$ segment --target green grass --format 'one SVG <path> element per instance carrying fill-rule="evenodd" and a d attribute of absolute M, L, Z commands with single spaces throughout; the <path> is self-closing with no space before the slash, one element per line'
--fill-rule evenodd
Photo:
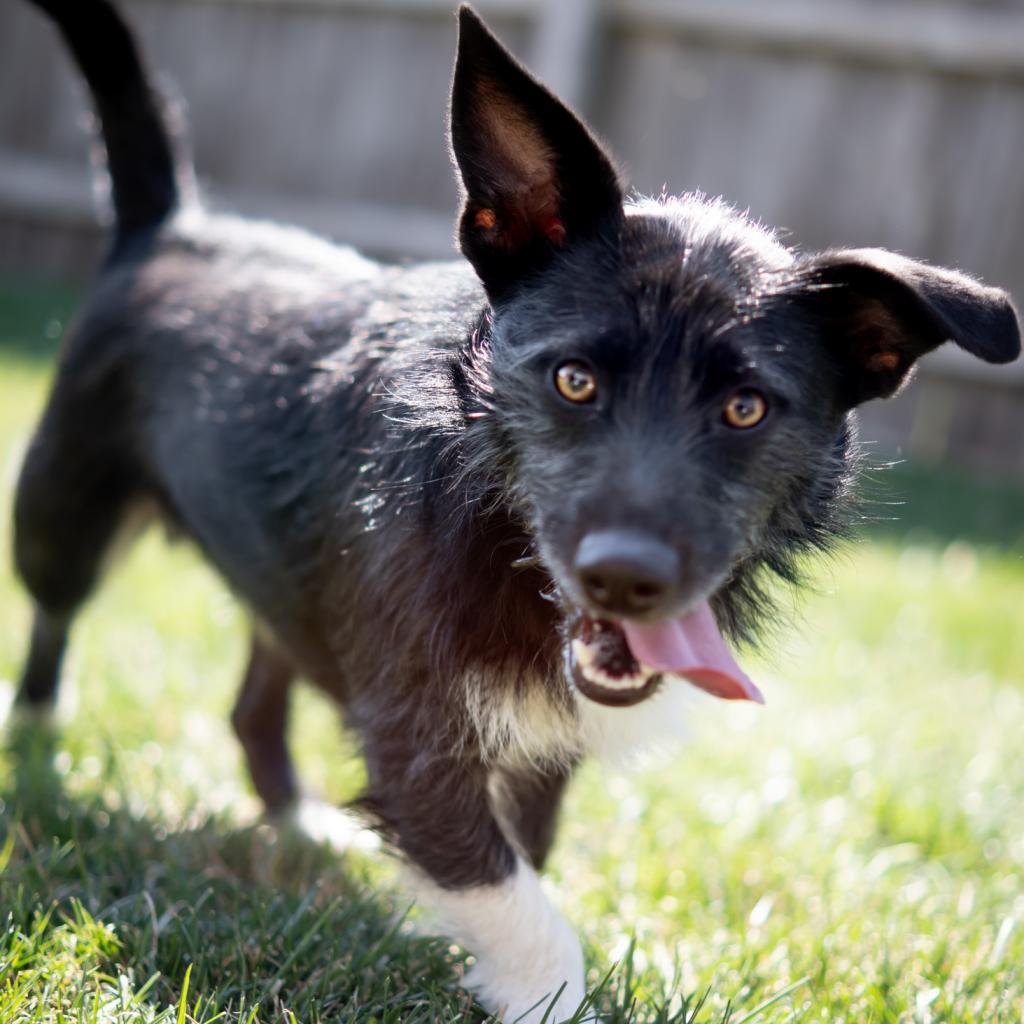
<path fill-rule="evenodd" d="M 873 490 L 875 515 L 901 518 L 874 524 L 834 562 L 822 565 L 777 648 L 753 668 L 770 701 L 766 708 L 702 702 L 690 744 L 628 776 L 588 765 L 573 788 L 551 869 L 562 906 L 587 938 L 591 983 L 619 964 L 596 1001 L 610 1021 L 793 1022 L 1021 1024 L 1024 1006 L 1024 496 L 1009 488 L 905 469 L 883 474 Z M 412 937 L 390 859 L 334 856 L 262 824 L 226 721 L 244 654 L 244 614 L 186 546 L 170 547 L 155 533 L 146 536 L 81 618 L 70 659 L 66 719 L 54 734 L 28 724 L 10 726 L 0 754 L 0 1022 L 254 1021 L 449 1021 L 481 1017 L 458 986 L 464 956 L 441 940 Z M 0 287 L 0 503 L 6 510 L 18 458 L 45 393 L 56 327 L 71 307 L 70 291 Z M 293 731 L 303 779 L 335 802 L 357 792 L 362 771 L 325 703 L 303 690 Z M 23 653 L 29 608 L 4 556 L 0 571 L 0 692 L 8 697 Z M 0 516 L 0 547 L 9 550 L 8 516 Z"/>

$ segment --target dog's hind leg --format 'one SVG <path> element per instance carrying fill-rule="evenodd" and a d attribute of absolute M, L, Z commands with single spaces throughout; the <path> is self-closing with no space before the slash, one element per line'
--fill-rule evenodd
<path fill-rule="evenodd" d="M 28 453 L 19 478 L 14 511 L 14 553 L 16 566 L 36 604 L 29 650 L 18 693 L 18 703 L 40 708 L 52 706 L 57 696 L 60 668 L 72 619 L 97 582 L 106 556 L 136 492 L 137 480 L 109 447 L 96 443 L 92 420 L 79 420 L 53 412 L 52 406 Z"/>
<path fill-rule="evenodd" d="M 19 705 L 43 709 L 50 708 L 56 701 L 59 686 L 60 670 L 67 643 L 69 619 L 50 615 L 37 606 L 34 614 L 28 652 L 19 687 L 17 701 Z"/>
<path fill-rule="evenodd" d="M 269 812 L 278 811 L 292 804 L 298 794 L 293 767 L 286 743 L 286 732 L 289 690 L 294 677 L 294 667 L 267 643 L 254 634 L 249 661 L 238 698 L 232 713 L 232 725 L 243 747 L 253 785 Z"/>

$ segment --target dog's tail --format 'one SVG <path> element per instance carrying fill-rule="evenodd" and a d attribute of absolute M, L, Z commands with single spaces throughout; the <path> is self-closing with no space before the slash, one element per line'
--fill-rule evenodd
<path fill-rule="evenodd" d="M 109 0 L 29 0 L 45 12 L 56 22 L 91 92 L 101 124 L 111 182 L 112 201 L 115 217 L 115 255 L 125 242 L 158 226 L 177 208 L 192 176 L 186 158 L 178 152 L 179 141 L 170 129 L 165 104 L 152 87 L 131 30 Z"/>

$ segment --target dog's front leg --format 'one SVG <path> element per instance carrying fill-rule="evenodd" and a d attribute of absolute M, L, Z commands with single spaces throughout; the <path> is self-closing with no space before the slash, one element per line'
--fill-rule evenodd
<path fill-rule="evenodd" d="M 371 784 L 369 804 L 407 860 L 417 901 L 432 916 L 431 927 L 458 940 L 477 959 L 465 981 L 489 1011 L 500 1013 L 506 1023 L 539 1024 L 546 1012 L 548 1023 L 571 1017 L 585 995 L 582 953 L 576 934 L 544 893 L 534 869 L 515 854 L 494 816 L 488 795 L 486 769 L 477 759 L 408 751 L 392 740 L 367 750 Z"/>

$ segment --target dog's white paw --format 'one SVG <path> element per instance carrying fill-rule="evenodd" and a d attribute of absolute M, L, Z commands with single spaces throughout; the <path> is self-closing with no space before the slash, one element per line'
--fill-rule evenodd
<path fill-rule="evenodd" d="M 281 815 L 280 824 L 293 829 L 303 837 L 312 842 L 329 847 L 334 852 L 343 853 L 353 850 L 370 854 L 380 848 L 380 837 L 368 828 L 352 813 L 315 799 L 303 798 Z"/>
<path fill-rule="evenodd" d="M 572 1019 L 585 997 L 582 958 L 577 963 L 551 964 L 546 972 L 531 964 L 521 979 L 508 969 L 512 966 L 503 962 L 498 970 L 479 960 L 467 973 L 464 982 L 486 1009 L 500 1017 L 504 1024 L 553 1024 Z M 562 977 L 567 971 L 573 974 L 572 979 Z"/>
<path fill-rule="evenodd" d="M 551 1024 L 572 1018 L 585 996 L 583 958 L 580 943 L 572 928 L 543 892 L 539 878 L 529 865 L 519 860 L 514 873 L 501 883 L 458 890 L 444 889 L 419 875 L 412 879 L 419 904 L 428 910 L 430 927 L 456 939 L 476 958 L 464 981 L 485 1008 L 499 1015 L 504 1023 Z"/>

